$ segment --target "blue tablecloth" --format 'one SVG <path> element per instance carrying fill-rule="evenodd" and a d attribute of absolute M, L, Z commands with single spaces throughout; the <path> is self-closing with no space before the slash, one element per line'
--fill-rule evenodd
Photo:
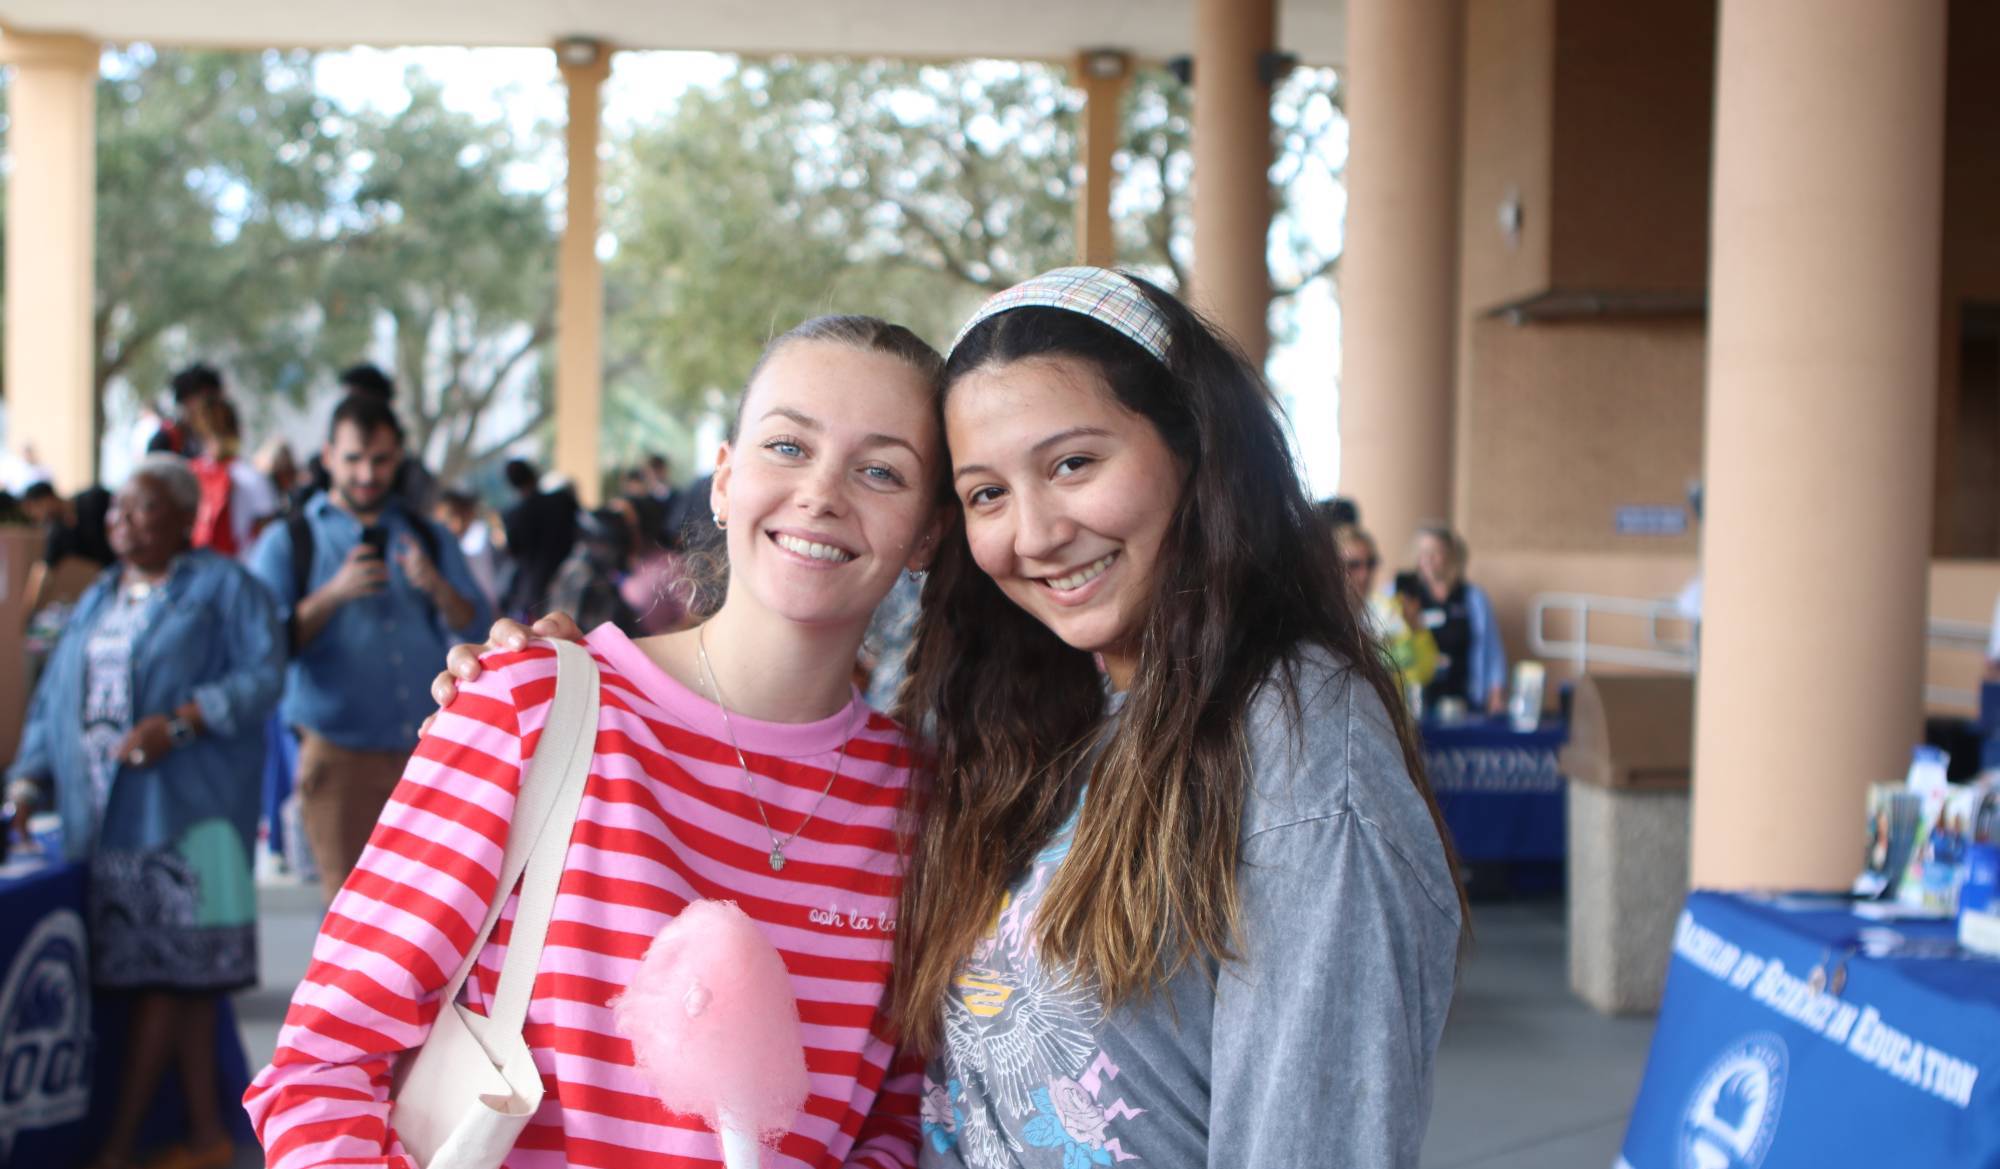
<path fill-rule="evenodd" d="M 1959 952 L 1949 922 L 1867 922 L 1824 898 L 1758 898 L 1695 892 L 1680 917 L 1667 985 L 1645 1076 L 1626 1134 L 1619 1169 L 1833 1169 L 1841 1166 L 1984 1169 L 2000 1168 L 2000 963 Z"/>
<path fill-rule="evenodd" d="M 1514 732 L 1504 719 L 1482 719 L 1450 726 L 1427 723 L 1420 727 L 1428 776 L 1463 861 L 1560 861 L 1566 854 L 1565 786 L 1555 760 L 1567 737 L 1567 724 L 1555 719 L 1530 732 Z"/>
<path fill-rule="evenodd" d="M 49 836 L 40 856 L 18 858 L 0 870 L 0 1015 L 0 1169 L 60 1169 L 83 1164 L 110 1123 L 123 1054 L 123 1038 L 129 1006 L 125 995 L 91 992 L 85 918 L 87 866 L 62 860 L 55 837 Z M 248 1084 L 247 1062 L 229 999 L 224 998 L 217 1007 L 217 1086 L 225 1123 L 240 1144 L 255 1141 L 238 1101 Z M 156 1147 L 183 1138 L 186 1108 L 169 1073 L 141 1131 L 142 1147 Z"/>

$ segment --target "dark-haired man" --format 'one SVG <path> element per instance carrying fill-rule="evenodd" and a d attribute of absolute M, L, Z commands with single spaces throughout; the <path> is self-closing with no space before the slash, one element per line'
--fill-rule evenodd
<path fill-rule="evenodd" d="M 421 461 L 421 452 L 406 454 L 396 473 L 394 489 L 411 513 L 417 515 L 428 515 L 434 507 L 437 488 L 436 479 Z M 394 381 L 378 366 L 368 361 L 347 367 L 339 373 L 337 383 L 344 395 L 372 398 L 394 412 Z M 329 476 L 320 455 L 315 453 L 308 459 L 304 480 L 293 492 L 292 505 L 298 508 L 313 496 L 329 489 Z"/>
<path fill-rule="evenodd" d="M 387 404 L 366 394 L 349 396 L 335 409 L 321 458 L 329 479 L 328 490 L 312 497 L 290 521 L 267 530 L 252 556 L 252 570 L 278 598 L 288 618 L 293 648 L 282 714 L 301 736 L 297 778 L 305 829 L 330 900 L 357 860 L 417 738 L 417 728 L 432 706 L 428 691 L 432 665 L 452 644 L 482 637 L 492 616 L 454 539 L 432 521 L 408 509 L 393 487 L 404 458 L 403 431 Z"/>

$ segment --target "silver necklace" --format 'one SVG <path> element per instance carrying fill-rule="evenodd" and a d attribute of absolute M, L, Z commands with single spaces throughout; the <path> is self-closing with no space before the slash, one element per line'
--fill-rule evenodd
<path fill-rule="evenodd" d="M 726 735 L 736 755 L 749 794 L 771 842 L 768 864 L 773 872 L 780 872 L 787 864 L 784 849 L 793 843 L 815 816 L 840 776 L 845 760 L 847 745 L 854 731 L 855 717 L 851 710 L 836 763 L 825 787 L 796 830 L 781 839 L 771 827 L 764 805 L 757 793 L 755 779 L 734 733 L 727 704 L 723 699 L 705 648 L 705 624 L 697 628 L 697 648 L 704 679 L 722 715 Z"/>

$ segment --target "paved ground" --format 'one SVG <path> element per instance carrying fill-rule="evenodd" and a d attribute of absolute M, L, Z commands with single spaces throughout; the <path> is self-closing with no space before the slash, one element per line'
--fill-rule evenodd
<path fill-rule="evenodd" d="M 1566 934 L 1560 900 L 1480 904 L 1475 907 L 1476 946 L 1466 965 L 1438 1061 L 1434 1104 L 1422 1169 L 1611 1169 L 1617 1153 L 1653 1029 L 1653 1019 L 1607 1019 L 1586 1008 L 1566 990 Z M 268 1061 L 291 989 L 303 972 L 319 913 L 318 890 L 268 883 L 261 888 L 263 988 L 238 997 L 236 1007 L 253 1069 Z M 238 1166 L 249 1169 L 261 1163 L 254 1150 L 245 1150 Z"/>

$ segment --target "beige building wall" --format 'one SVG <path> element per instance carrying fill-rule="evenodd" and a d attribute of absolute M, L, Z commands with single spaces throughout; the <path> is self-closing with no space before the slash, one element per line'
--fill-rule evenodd
<path fill-rule="evenodd" d="M 1688 481 L 1700 475 L 1702 442 L 1703 329 L 1699 319 L 1645 320 L 1592 318 L 1519 325 L 1484 316 L 1471 322 L 1472 389 L 1467 402 L 1469 440 L 1461 458 L 1461 471 L 1475 486 L 1458 521 L 1474 550 L 1619 553 L 1646 556 L 1692 556 L 1697 550 L 1693 525 L 1680 537 L 1618 535 L 1617 510 L 1624 505 L 1682 506 Z"/>
<path fill-rule="evenodd" d="M 1554 26 L 1552 192 L 1555 227 L 1551 235 L 1550 282 L 1554 291 L 1701 295 L 1706 288 L 1708 239 L 1707 214 L 1714 90 L 1715 0 L 1648 0 L 1643 4 L 1607 4 L 1599 0 L 1560 0 Z"/>
<path fill-rule="evenodd" d="M 1555 22 L 1556 0 L 1468 0 L 1466 15 L 1463 145 L 1460 303 L 1469 314 L 1533 295 L 1550 285 Z M 1523 208 L 1519 234 L 1504 233 L 1497 219 L 1502 203 L 1512 199 Z"/>
<path fill-rule="evenodd" d="M 1641 316 L 1647 297 L 1672 298 L 1705 288 L 1712 142 L 1715 12 L 1706 2 L 1613 7 L 1577 0 L 1467 0 L 1456 516 L 1473 548 L 1471 576 L 1493 595 L 1510 657 L 1526 655 L 1528 609 L 1535 594 L 1560 591 L 1659 599 L 1672 598 L 1695 573 L 1696 538 L 1618 537 L 1613 526 L 1619 503 L 1680 504 L 1686 480 L 1701 473 L 1706 325 L 1696 303 Z M 1948 98 L 1937 554 L 1928 577 L 1931 616 L 1986 623 L 2000 589 L 2000 335 L 1989 350 L 1991 370 L 1959 371 L 1959 303 L 2000 303 L 2000 113 L 2000 78 L 1982 65 L 2000 51 L 2000 6 L 1953 5 Z M 1945 648 L 1926 655 L 1926 682 L 1963 691 L 1977 687 L 1980 654 Z M 1624 315 L 1586 316 L 1550 293 L 1632 295 Z M 1617 645 L 1644 646 L 1643 628 L 1601 620 L 1593 632 Z M 1498 205 L 1511 192 L 1521 197 L 1521 232 L 1511 241 L 1499 226 Z M 1513 324 L 1492 310 L 1523 303 L 1554 316 Z M 1960 399 L 1960 378 L 1994 393 Z M 1407 562 L 1408 548 L 1384 549 L 1392 562 Z"/>

